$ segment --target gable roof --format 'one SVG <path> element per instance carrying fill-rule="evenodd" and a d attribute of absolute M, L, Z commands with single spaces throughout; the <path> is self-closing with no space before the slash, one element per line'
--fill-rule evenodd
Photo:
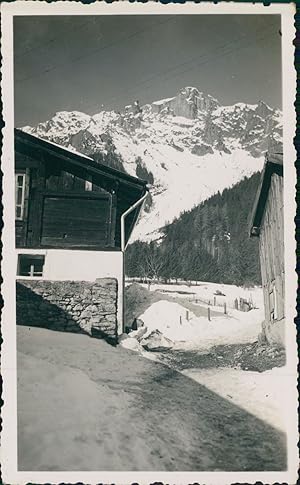
<path fill-rule="evenodd" d="M 283 153 L 267 153 L 264 166 L 256 196 L 253 208 L 251 220 L 250 232 L 250 236 L 259 236 L 260 228 L 266 204 L 271 183 L 272 176 L 274 173 L 280 176 L 283 176 Z"/>
<path fill-rule="evenodd" d="M 18 129 L 15 129 L 15 151 L 31 158 L 40 160 L 52 166 L 56 166 L 62 170 L 69 171 L 78 177 L 87 180 L 89 176 L 93 175 L 93 183 L 107 190 L 113 190 L 116 194 L 118 202 L 118 217 L 120 218 L 123 213 L 141 199 L 148 191 L 148 182 L 95 161 L 91 158 L 87 156 L 37 137 Z M 126 242 L 128 241 L 138 217 L 142 206 L 137 204 L 126 218 L 125 232 Z M 116 228 L 116 237 L 120 240 L 119 227 Z"/>
<path fill-rule="evenodd" d="M 90 173 L 94 173 L 102 176 L 104 180 L 108 182 L 113 181 L 141 191 L 145 190 L 148 182 L 100 163 L 85 155 L 79 153 L 74 150 L 70 150 L 55 143 L 34 136 L 19 129 L 15 129 L 15 150 L 29 156 L 32 155 L 31 150 L 34 149 L 35 157 L 44 158 L 43 155 L 47 155 L 55 161 L 61 160 L 66 161 L 75 166 L 80 167 Z"/>

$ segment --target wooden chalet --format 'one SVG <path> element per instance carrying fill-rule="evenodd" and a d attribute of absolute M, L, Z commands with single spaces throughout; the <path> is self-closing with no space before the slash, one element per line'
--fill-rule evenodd
<path fill-rule="evenodd" d="M 120 297 L 119 304 L 119 317 L 121 319 L 124 270 L 123 265 L 123 254 L 147 193 L 147 182 L 99 163 L 88 157 L 16 129 L 15 134 L 15 227 L 17 258 L 17 278 L 39 278 L 51 280 L 92 280 L 105 277 L 114 277 L 118 279 Z"/>
<path fill-rule="evenodd" d="M 264 295 L 265 315 L 265 321 L 263 325 L 263 334 L 268 342 L 284 345 L 284 325 L 285 313 L 284 304 L 285 282 L 284 253 L 284 228 L 283 173 L 283 158 L 282 154 L 277 153 L 275 154 L 267 154 L 265 163 L 253 210 L 250 233 L 250 237 L 259 237 L 259 243 L 260 261 L 262 281 Z"/>
<path fill-rule="evenodd" d="M 147 193 L 146 182 L 99 163 L 89 158 L 19 130 L 15 130 L 16 206 L 16 246 L 30 248 L 71 248 L 103 250 L 121 250 L 121 216 Z M 127 215 L 125 225 L 125 245 L 129 239 L 140 210 L 140 204 Z"/>

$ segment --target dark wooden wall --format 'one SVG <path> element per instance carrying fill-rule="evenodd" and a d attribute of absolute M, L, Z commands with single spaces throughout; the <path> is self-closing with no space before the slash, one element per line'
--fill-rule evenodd
<path fill-rule="evenodd" d="M 86 190 L 86 180 L 62 169 L 54 164 L 47 164 L 41 160 L 36 160 L 17 153 L 15 163 L 17 172 L 27 172 L 28 191 L 26 206 L 26 210 L 22 221 L 16 221 L 16 247 L 58 247 L 89 248 L 102 249 L 115 247 L 116 209 L 115 210 L 116 197 L 93 182 L 91 190 Z"/>
<path fill-rule="evenodd" d="M 145 183 L 124 174 L 120 174 L 107 167 L 101 166 L 90 160 L 86 161 L 76 155 L 60 153 L 60 149 L 51 151 L 42 139 L 38 141 L 33 149 L 23 133 L 25 141 L 17 140 L 15 162 L 16 171 L 27 170 L 29 185 L 26 216 L 23 220 L 16 223 L 16 243 L 17 247 L 37 248 L 42 247 L 74 247 L 99 250 L 106 249 L 120 250 L 121 242 L 121 232 L 120 227 L 122 214 L 138 200 L 145 192 Z M 129 238 L 139 212 L 138 207 L 126 217 L 125 226 L 125 241 Z"/>
<path fill-rule="evenodd" d="M 41 242 L 42 246 L 51 246 L 76 247 L 81 246 L 88 247 L 101 246 L 105 247 L 109 241 L 110 204 L 111 204 L 109 195 L 102 194 L 97 197 L 88 197 L 85 195 L 67 195 L 58 196 L 49 194 L 44 196 L 42 221 Z"/>
<path fill-rule="evenodd" d="M 273 173 L 271 183 L 260 231 L 260 257 L 265 308 L 266 320 L 272 323 L 271 314 L 271 300 L 270 295 L 274 287 L 276 292 L 277 310 L 276 320 L 283 320 L 285 315 L 284 304 L 284 275 L 285 271 L 284 264 L 284 243 L 283 190 L 283 177 Z"/>
<path fill-rule="evenodd" d="M 46 182 L 45 187 L 47 191 L 68 192 L 86 192 L 85 185 L 86 180 L 82 179 L 71 173 L 61 170 L 61 171 L 57 169 L 56 173 L 53 168 L 52 174 L 49 170 L 46 173 Z M 92 192 L 105 192 L 103 189 L 95 184 L 93 183 Z"/>

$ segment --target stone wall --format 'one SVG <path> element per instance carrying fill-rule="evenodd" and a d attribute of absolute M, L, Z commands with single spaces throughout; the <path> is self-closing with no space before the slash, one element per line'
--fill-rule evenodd
<path fill-rule="evenodd" d="M 113 278 L 101 278 L 94 282 L 80 281 L 58 281 L 36 280 L 18 280 L 16 292 L 17 315 L 17 324 L 22 325 L 43 327 L 54 330 L 86 333 L 92 336 L 105 338 L 113 343 L 117 343 L 117 303 L 118 293 L 117 280 Z"/>

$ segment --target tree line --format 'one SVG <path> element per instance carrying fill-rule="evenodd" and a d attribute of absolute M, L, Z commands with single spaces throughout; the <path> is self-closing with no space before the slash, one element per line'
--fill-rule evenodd
<path fill-rule="evenodd" d="M 257 173 L 248 178 L 245 178 L 234 186 L 214 195 L 191 210 L 183 212 L 178 218 L 162 229 L 163 236 L 160 241 L 151 243 L 136 241 L 128 247 L 125 258 L 126 264 L 126 275 L 132 277 L 139 277 L 149 279 L 161 279 L 167 281 L 171 279 L 195 280 L 242 285 L 261 284 L 259 260 L 258 239 L 249 237 L 249 230 L 250 218 L 255 197 L 261 174 Z"/>

